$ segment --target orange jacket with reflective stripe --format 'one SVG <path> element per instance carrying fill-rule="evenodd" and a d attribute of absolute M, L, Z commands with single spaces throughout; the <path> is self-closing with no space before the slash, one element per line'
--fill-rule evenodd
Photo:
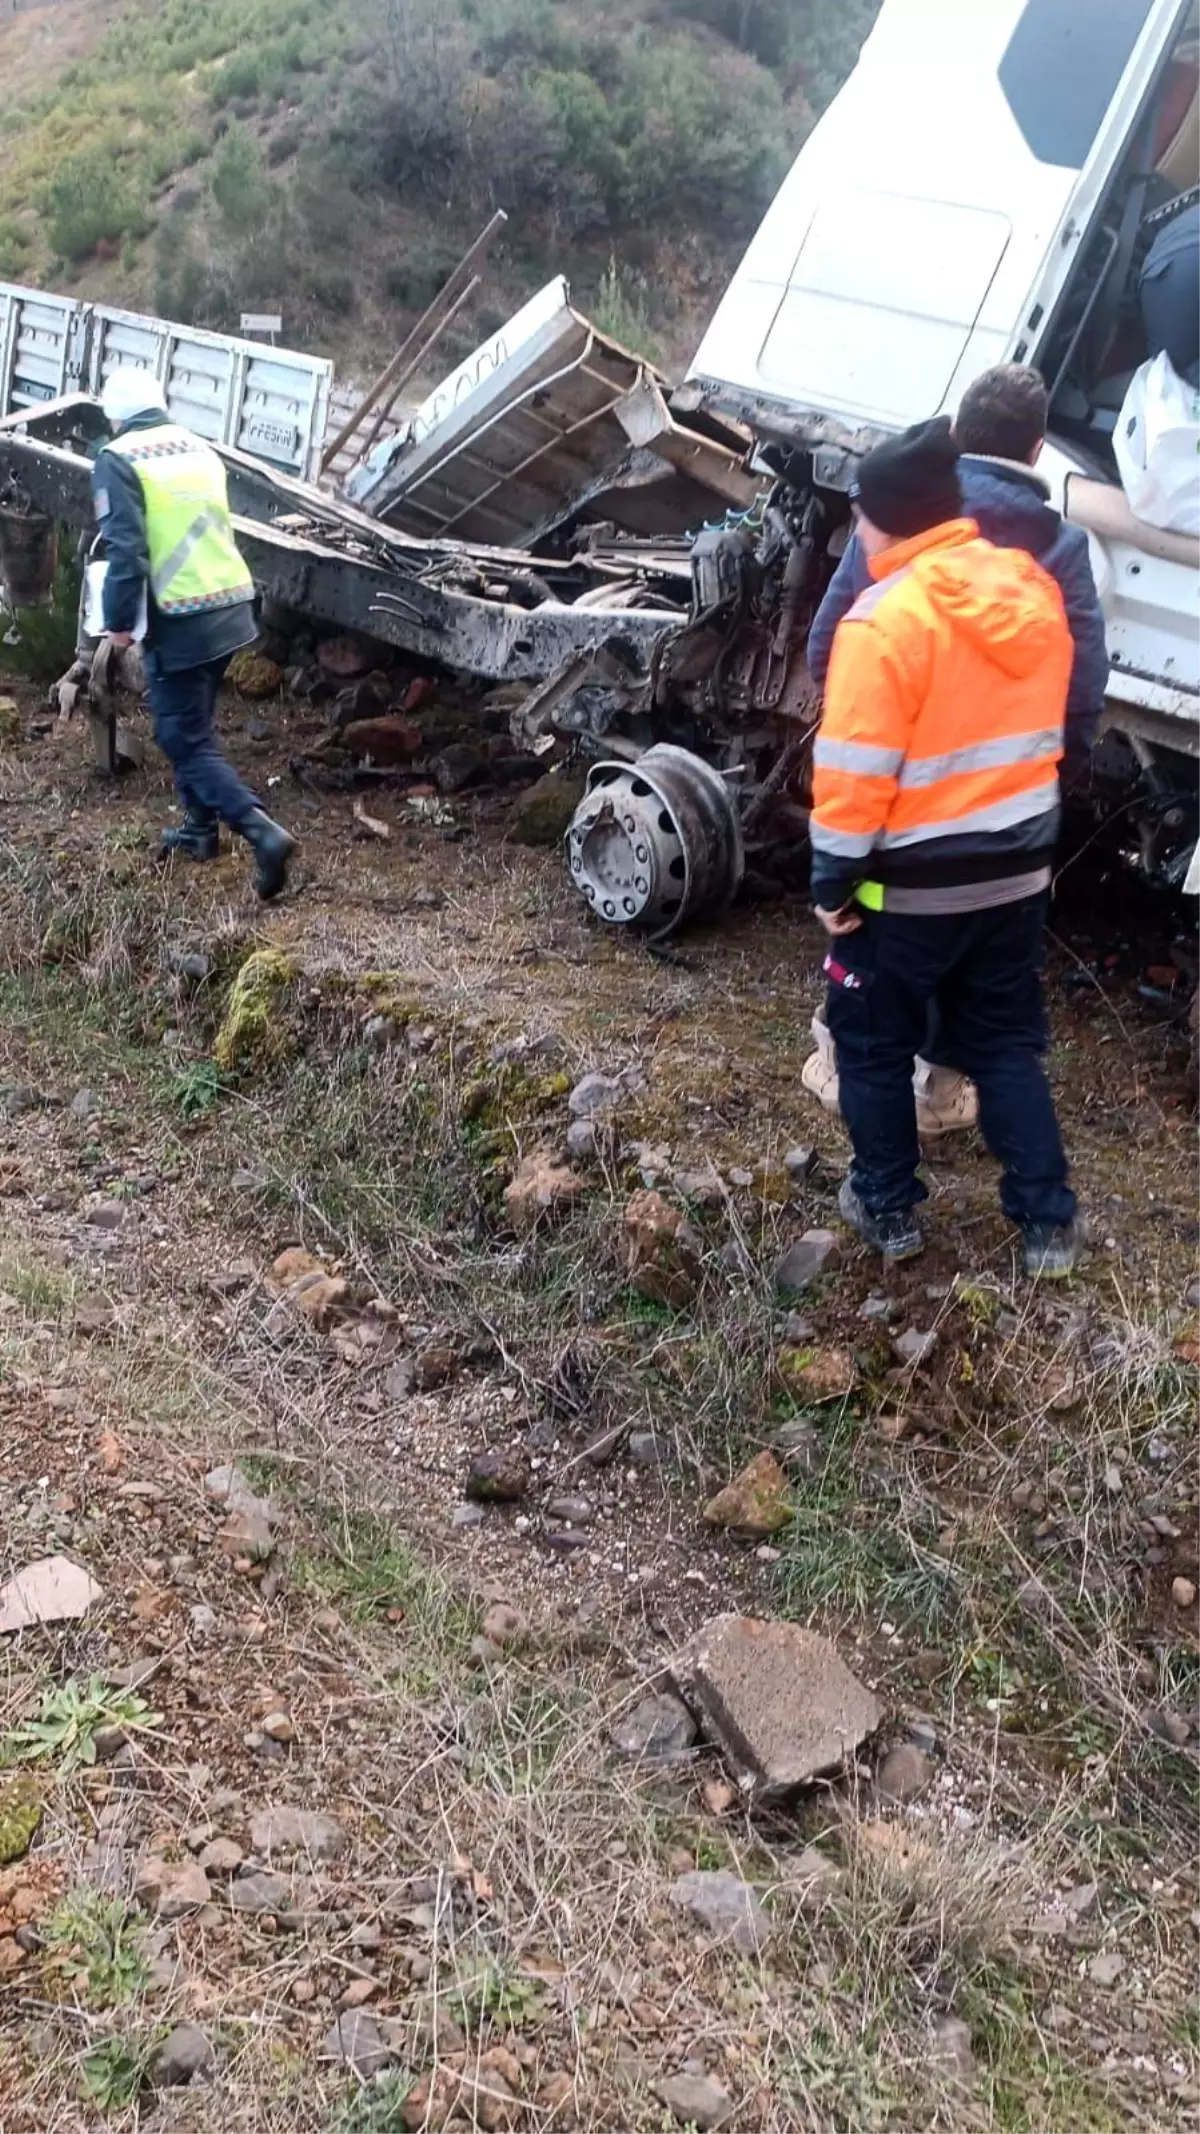
<path fill-rule="evenodd" d="M 1053 579 L 1024 551 L 999 549 L 982 539 L 973 520 L 961 518 L 894 546 L 870 563 L 873 582 L 838 628 L 830 664 L 824 711 L 814 750 L 812 838 L 814 899 L 828 909 L 845 903 L 859 880 L 950 887 L 1025 873 L 1048 860 L 1058 831 L 1058 761 L 1074 650 L 1061 596 Z"/>

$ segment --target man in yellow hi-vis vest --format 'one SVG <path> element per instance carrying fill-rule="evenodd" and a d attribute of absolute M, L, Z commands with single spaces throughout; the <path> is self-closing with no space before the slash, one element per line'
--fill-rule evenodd
<path fill-rule="evenodd" d="M 118 647 L 132 643 L 145 599 L 147 672 L 156 739 L 171 763 L 184 810 L 182 822 L 162 835 L 162 850 L 202 861 L 218 857 L 221 820 L 247 841 L 253 851 L 257 893 L 267 901 L 282 892 L 295 845 L 290 835 L 268 817 L 222 753 L 214 727 L 219 685 L 232 654 L 254 640 L 253 583 L 235 542 L 222 461 L 207 442 L 170 420 L 161 386 L 147 371 L 122 366 L 105 379 L 100 403 L 113 435 L 95 462 L 92 491 L 108 564 L 103 597 L 105 631 Z"/>

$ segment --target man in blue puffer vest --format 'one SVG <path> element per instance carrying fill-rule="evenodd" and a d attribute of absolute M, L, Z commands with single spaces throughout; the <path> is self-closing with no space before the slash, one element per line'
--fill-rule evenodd
<path fill-rule="evenodd" d="M 1024 549 L 1058 582 L 1074 644 L 1060 777 L 1065 790 L 1085 776 L 1105 693 L 1109 667 L 1103 620 L 1092 574 L 1086 532 L 1064 521 L 1049 503 L 1047 487 L 1034 469 L 1047 433 L 1048 397 L 1041 374 L 1029 366 L 1004 364 L 983 373 L 966 391 L 955 419 L 954 436 L 961 453 L 958 470 L 964 510 L 994 546 Z M 973 1086 L 940 1056 L 932 1033 L 915 1075 L 921 1138 L 974 1125 L 978 1112 Z M 813 680 L 823 691 L 836 629 L 871 581 L 858 537 L 851 536 L 807 638 L 807 661 Z M 838 1110 L 836 1067 L 831 1040 L 819 1014 L 812 1025 L 817 1047 L 802 1069 L 803 1085 L 830 1110 Z"/>

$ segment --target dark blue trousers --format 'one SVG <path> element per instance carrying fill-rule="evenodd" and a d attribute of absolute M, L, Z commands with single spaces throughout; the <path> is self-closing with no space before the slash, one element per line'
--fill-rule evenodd
<path fill-rule="evenodd" d="M 162 672 L 152 654 L 147 660 L 148 684 L 156 741 L 172 765 L 181 801 L 198 822 L 215 827 L 219 820 L 237 830 L 259 803 L 224 756 L 216 736 L 215 717 L 218 690 L 229 660 L 228 656 L 174 672 Z"/>
<path fill-rule="evenodd" d="M 981 1127 L 988 1146 L 1002 1166 L 1001 1204 L 1016 1224 L 1071 1222 L 1076 1210 L 1058 1123 L 1041 1063 L 1048 1036 L 1040 983 L 1046 898 L 1037 896 L 985 911 L 927 917 L 865 912 L 861 928 L 832 942 L 826 968 L 830 981 L 827 1016 L 837 1049 L 841 1108 L 853 1145 L 852 1182 L 872 1215 L 907 1209 L 926 1196 L 917 1174 L 919 1151 L 912 1080 L 914 1057 L 925 1048 L 932 1009 L 939 1017 L 939 1052 L 977 1084 Z"/>

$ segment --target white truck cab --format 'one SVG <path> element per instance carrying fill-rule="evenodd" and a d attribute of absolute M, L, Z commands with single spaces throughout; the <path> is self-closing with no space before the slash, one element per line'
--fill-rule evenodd
<path fill-rule="evenodd" d="M 810 462 L 813 486 L 828 493 L 847 488 L 858 454 L 885 435 L 957 404 L 969 382 L 998 361 L 1024 361 L 1041 368 L 1051 392 L 1051 437 L 1040 464 L 1058 508 L 1087 528 L 1113 663 L 1105 722 L 1161 799 L 1151 840 L 1182 881 L 1196 836 L 1193 767 L 1200 754 L 1200 541 L 1135 520 L 1117 480 L 1111 439 L 1130 374 L 1144 356 L 1134 290 L 1151 229 L 1195 198 L 1200 159 L 1200 77 L 1194 0 L 886 0 L 854 71 L 807 141 L 743 259 L 698 350 L 681 395 L 684 407 L 727 414 Z"/>

